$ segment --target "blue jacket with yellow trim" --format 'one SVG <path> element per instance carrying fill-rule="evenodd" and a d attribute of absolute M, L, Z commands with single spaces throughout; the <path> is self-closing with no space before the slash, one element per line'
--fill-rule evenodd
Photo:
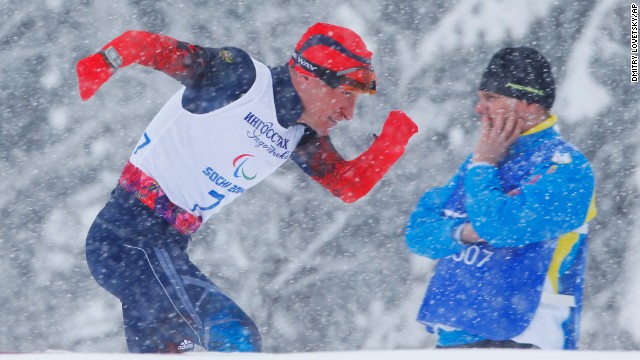
<path fill-rule="evenodd" d="M 586 235 L 579 229 L 595 215 L 593 174 L 587 159 L 572 145 L 563 140 L 553 127 L 557 118 L 551 117 L 524 135 L 513 144 L 507 156 L 497 167 L 482 165 L 469 168 L 470 157 L 445 187 L 427 191 L 420 200 L 416 209 L 411 216 L 405 232 L 408 247 L 414 253 L 434 259 L 441 259 L 432 279 L 418 319 L 428 325 L 446 325 L 467 331 L 461 338 L 475 338 L 471 334 L 492 339 L 508 339 L 521 333 L 530 322 L 538 305 L 545 276 L 549 276 L 557 293 L 574 296 L 577 304 L 572 310 L 572 317 L 565 325 L 565 348 L 575 348 L 578 336 L 577 327 L 580 311 L 586 242 Z M 469 221 L 486 244 L 464 245 L 453 237 L 455 229 Z"/>

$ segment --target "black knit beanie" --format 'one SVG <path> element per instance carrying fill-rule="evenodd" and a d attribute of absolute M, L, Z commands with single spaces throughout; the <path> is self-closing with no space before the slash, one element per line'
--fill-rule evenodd
<path fill-rule="evenodd" d="M 479 90 L 492 92 L 498 94 L 541 105 L 548 109 L 552 107 L 555 97 L 555 83 L 550 64 L 537 50 L 527 47 L 519 47 L 517 48 L 504 48 L 495 54 L 490 61 L 488 66 L 483 75 Z"/>

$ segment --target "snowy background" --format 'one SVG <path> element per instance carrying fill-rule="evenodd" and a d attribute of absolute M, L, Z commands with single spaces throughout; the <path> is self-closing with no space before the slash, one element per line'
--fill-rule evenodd
<path fill-rule="evenodd" d="M 255 319 L 263 335 L 265 352 L 423 349 L 433 346 L 434 340 L 414 319 L 434 263 L 408 253 L 402 235 L 408 217 L 424 189 L 443 184 L 471 149 L 477 137 L 478 121 L 473 112 L 477 83 L 492 54 L 504 46 L 536 46 L 553 64 L 560 91 L 553 111 L 559 116 L 563 134 L 583 150 L 596 170 L 599 212 L 591 231 L 581 348 L 589 350 L 640 350 L 640 174 L 635 167 L 640 158 L 640 84 L 629 83 L 630 1 L 487 0 L 433 1 L 364 0 L 162 1 L 138 0 L 0 0 L 0 255 L 0 352 L 53 349 L 99 352 L 125 352 L 118 301 L 92 281 L 84 259 L 84 237 L 93 218 L 106 201 L 120 171 L 148 122 L 179 85 L 163 74 L 136 65 L 117 73 L 90 102 L 81 103 L 77 90 L 75 63 L 127 29 L 144 29 L 205 46 L 236 45 L 268 65 L 283 65 L 301 34 L 314 22 L 323 21 L 350 27 L 363 35 L 374 55 L 374 64 L 379 74 L 379 93 L 360 100 L 355 120 L 334 130 L 334 144 L 349 159 L 366 149 L 391 109 L 403 109 L 420 125 L 420 133 L 413 138 L 406 154 L 366 198 L 352 205 L 344 205 L 307 177 L 291 162 L 216 216 L 193 239 L 191 259 Z"/>
<path fill-rule="evenodd" d="M 15 354 L 0 355 L 3 360 L 161 360 L 298 360 L 388 360 L 392 359 L 413 360 L 468 360 L 471 354 L 475 360 L 512 360 L 516 357 L 520 360 L 537 360 L 541 357 L 538 351 L 507 350 L 503 349 L 447 350 L 446 351 L 430 349 L 431 350 L 393 350 L 325 352 L 291 353 L 210 353 L 196 352 L 181 354 L 137 354 L 73 353 L 54 351 L 50 351 L 43 353 Z M 582 351 L 578 352 L 556 351 L 544 351 L 545 360 L 635 360 L 639 357 L 637 351 Z"/>

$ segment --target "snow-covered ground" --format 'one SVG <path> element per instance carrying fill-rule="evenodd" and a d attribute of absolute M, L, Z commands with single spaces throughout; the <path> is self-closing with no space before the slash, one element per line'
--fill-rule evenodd
<path fill-rule="evenodd" d="M 0 355 L 1 360 L 141 360 L 152 360 L 159 359 L 163 360 L 182 359 L 186 358 L 191 359 L 232 360 L 385 360 L 393 359 L 410 360 L 536 360 L 542 359 L 547 360 L 612 360 L 640 359 L 640 352 L 634 351 L 567 351 L 501 350 L 488 349 L 477 350 L 409 350 L 375 351 L 327 352 L 299 353 L 274 354 L 210 353 L 190 353 L 179 355 L 155 354 L 106 354 L 84 353 L 50 352 L 35 354 L 10 354 Z"/>

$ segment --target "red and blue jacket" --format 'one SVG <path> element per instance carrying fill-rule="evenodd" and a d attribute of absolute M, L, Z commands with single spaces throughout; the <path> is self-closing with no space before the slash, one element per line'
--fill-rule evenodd
<path fill-rule="evenodd" d="M 257 75 L 249 54 L 235 47 L 209 48 L 182 42 L 167 36 L 141 31 L 127 31 L 105 45 L 102 49 L 114 48 L 122 58 L 120 68 L 133 64 L 137 64 L 156 69 L 172 77 L 186 87 L 182 102 L 184 109 L 196 114 L 208 113 L 227 105 L 238 99 L 250 89 Z M 334 147 L 329 136 L 320 136 L 308 126 L 301 140 L 290 158 L 307 174 L 337 197 L 348 203 L 353 202 L 367 194 L 404 152 L 409 137 L 416 132 L 418 128 L 402 113 L 402 124 L 397 127 L 385 125 L 381 134 L 374 140 L 369 149 L 353 160 L 345 160 Z M 270 68 L 272 78 L 277 118 L 280 125 L 286 128 L 296 124 L 304 110 L 301 101 L 292 84 L 287 65 Z M 79 61 L 77 68 L 81 97 L 86 100 L 91 97 L 98 89 L 116 71 L 108 65 L 100 52 Z M 190 233 L 199 227 L 198 219 L 189 220 L 177 209 L 173 209 L 170 202 L 162 208 L 171 208 L 170 214 L 160 214 L 173 224 L 183 223 L 179 230 Z M 134 174 L 133 178 L 124 180 L 130 185 L 153 182 L 127 165 L 123 175 Z M 154 183 L 151 195 L 149 189 L 142 189 L 144 202 L 148 203 L 150 198 L 161 199 L 160 204 L 164 203 L 162 189 Z M 154 208 L 155 200 L 147 206 Z"/>

